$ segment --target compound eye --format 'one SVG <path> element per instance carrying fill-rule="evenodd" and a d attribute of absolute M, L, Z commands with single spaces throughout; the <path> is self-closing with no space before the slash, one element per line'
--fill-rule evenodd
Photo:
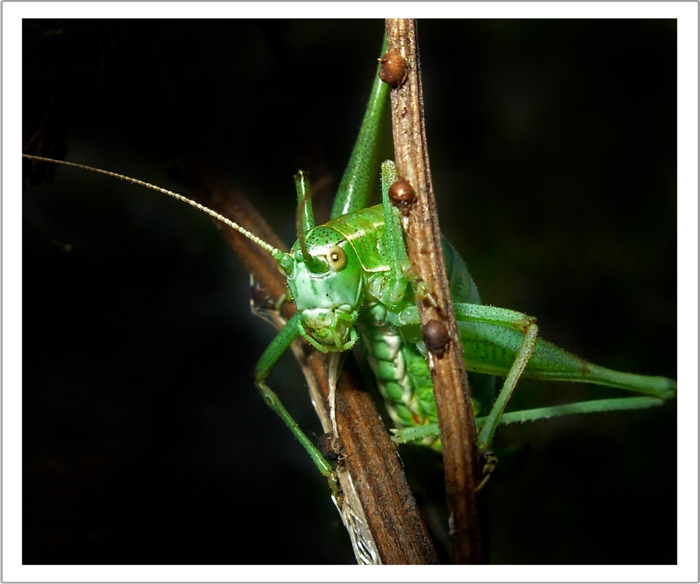
<path fill-rule="evenodd" d="M 347 262 L 347 258 L 346 254 L 342 248 L 336 246 L 332 248 L 328 251 L 327 257 L 329 265 L 332 270 L 337 272 L 341 270 L 345 267 Z"/>

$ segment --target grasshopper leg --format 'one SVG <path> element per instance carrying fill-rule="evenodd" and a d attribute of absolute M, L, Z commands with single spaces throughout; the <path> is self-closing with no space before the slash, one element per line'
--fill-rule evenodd
<path fill-rule="evenodd" d="M 259 360 L 255 370 L 255 382 L 263 398 L 267 404 L 281 419 L 304 448 L 322 475 L 327 479 L 332 492 L 335 496 L 338 490 L 337 481 L 333 468 L 307 436 L 303 432 L 296 422 L 283 405 L 276 394 L 269 388 L 266 381 L 275 364 L 299 334 L 298 328 L 301 317 L 300 313 L 296 313 L 272 341 Z"/>

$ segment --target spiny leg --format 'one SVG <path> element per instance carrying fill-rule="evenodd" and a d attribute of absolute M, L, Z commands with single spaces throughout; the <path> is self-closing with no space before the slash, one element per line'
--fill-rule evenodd
<path fill-rule="evenodd" d="M 523 342 L 518 352 L 501 390 L 484 424 L 479 433 L 477 441 L 478 448 L 482 451 L 487 450 L 491 443 L 497 426 L 513 393 L 514 389 L 524 370 L 534 350 L 538 335 L 538 328 L 533 318 L 526 326 Z"/>
<path fill-rule="evenodd" d="M 658 398 L 643 396 L 638 397 L 616 398 L 610 398 L 558 405 L 504 413 L 499 420 L 499 426 L 515 423 L 533 422 L 561 416 L 641 409 L 662 406 L 665 402 Z M 438 438 L 440 433 L 438 423 L 391 430 L 393 443 L 397 445 L 420 441 L 426 438 Z M 482 428 L 487 418 L 483 417 L 476 417 L 475 422 L 477 429 Z"/>
<path fill-rule="evenodd" d="M 364 118 L 348 164 L 341 180 L 331 213 L 331 218 L 335 218 L 345 214 L 365 208 L 378 176 L 384 143 L 387 138 L 389 125 L 389 86 L 380 80 L 378 66 Z M 383 41 L 381 55 L 387 51 L 386 36 Z"/>
<path fill-rule="evenodd" d="M 491 324 L 500 324 L 511 327 L 524 332 L 523 340 L 501 390 L 477 437 L 477 446 L 484 460 L 484 466 L 482 470 L 482 478 L 476 489 L 477 493 L 482 490 L 495 470 L 498 462 L 490 447 L 496 429 L 502 417 L 508 402 L 535 348 L 538 335 L 538 329 L 534 318 L 513 311 L 502 309 L 490 310 L 494 307 L 486 307 L 481 316 Z M 455 316 L 459 320 L 468 316 L 467 307 L 481 305 L 455 304 Z"/>
<path fill-rule="evenodd" d="M 337 493 L 337 483 L 334 470 L 322 454 L 304 433 L 273 391 L 269 387 L 265 381 L 283 353 L 299 335 L 298 328 L 301 321 L 301 314 L 297 312 L 272 341 L 259 360 L 255 370 L 255 382 L 263 398 L 270 408 L 278 415 L 307 452 L 321 474 L 327 479 L 333 495 Z"/>

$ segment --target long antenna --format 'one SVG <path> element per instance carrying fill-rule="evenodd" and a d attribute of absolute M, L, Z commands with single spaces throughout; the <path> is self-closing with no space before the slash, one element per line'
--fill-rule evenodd
<path fill-rule="evenodd" d="M 285 271 L 290 271 L 284 266 L 290 266 L 291 256 L 274 247 L 233 221 L 215 211 L 179 194 L 146 182 L 116 173 L 80 164 L 31 155 L 22 154 L 23 158 L 51 163 L 80 169 L 126 181 L 167 195 L 185 203 L 207 214 L 240 233 L 271 254 L 280 264 Z"/>

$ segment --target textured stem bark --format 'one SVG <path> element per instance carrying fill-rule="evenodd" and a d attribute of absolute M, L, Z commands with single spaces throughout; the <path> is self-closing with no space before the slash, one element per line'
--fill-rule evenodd
<path fill-rule="evenodd" d="M 423 102 L 415 21 L 410 19 L 387 19 L 388 50 L 406 59 L 408 73 L 404 82 L 392 90 L 392 125 L 398 178 L 409 182 L 417 195 L 416 203 L 404 217 L 409 257 L 420 279 L 432 289 L 438 307 L 418 301 L 422 327 L 429 321 L 438 320 L 446 326 L 450 341 L 441 356 L 428 353 L 441 433 L 451 534 L 453 538 L 455 563 L 480 563 L 484 561 L 484 552 L 475 490 L 479 475 L 475 428 L 463 358 L 446 275 L 439 227 L 430 171 L 423 111 Z"/>

